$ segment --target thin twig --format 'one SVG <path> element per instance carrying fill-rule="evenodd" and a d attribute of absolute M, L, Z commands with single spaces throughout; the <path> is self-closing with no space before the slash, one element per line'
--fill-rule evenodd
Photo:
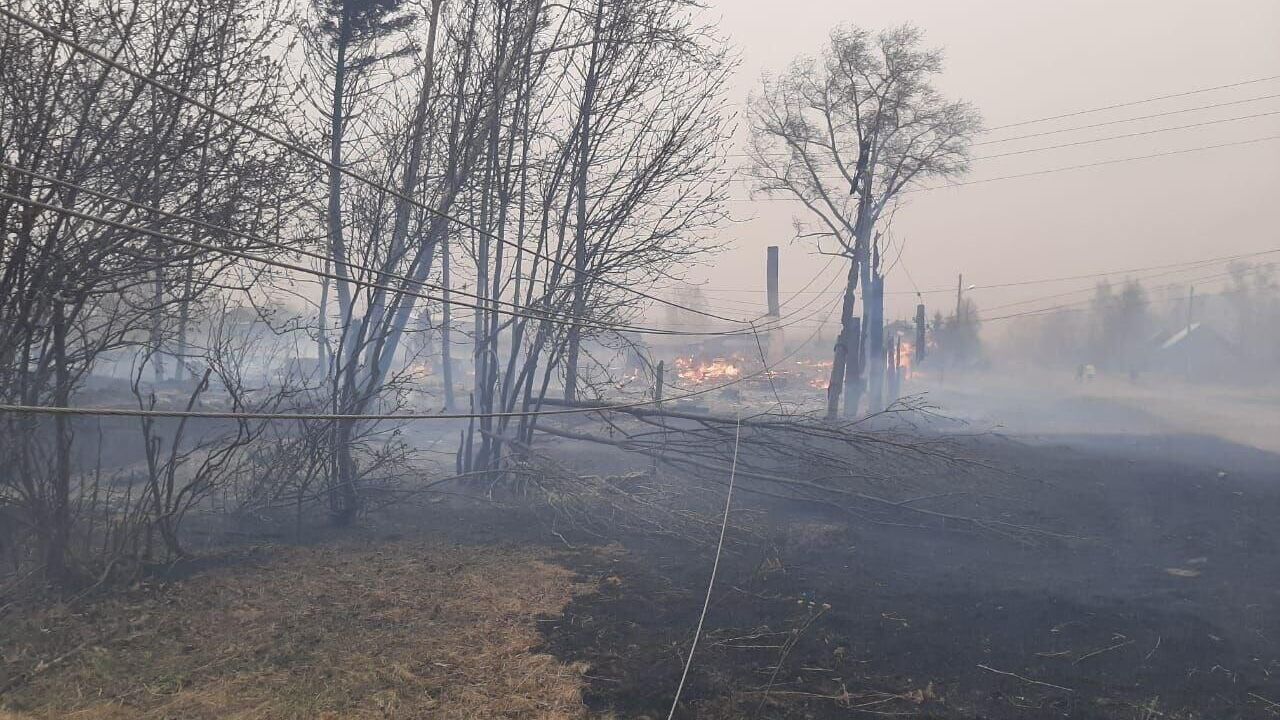
<path fill-rule="evenodd" d="M 1073 661 L 1073 665 L 1078 664 L 1082 661 L 1113 650 L 1132 644 L 1134 641 L 1129 639 L 1095 651 L 1086 654 Z"/>
<path fill-rule="evenodd" d="M 1015 673 L 999 670 L 980 663 L 977 667 L 988 671 L 994 673 L 1015 678 L 1027 683 L 1048 687 L 1074 693 L 1073 689 L 1062 686 L 1035 680 Z"/>

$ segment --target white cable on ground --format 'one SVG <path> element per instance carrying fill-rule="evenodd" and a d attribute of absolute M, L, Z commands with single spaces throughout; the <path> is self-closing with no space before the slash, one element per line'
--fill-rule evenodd
<path fill-rule="evenodd" d="M 685 684 L 702 630 L 712 594 L 725 537 L 736 473 L 736 466 L 738 455 L 741 417 L 739 413 L 736 419 L 733 456 L 723 519 L 718 543 L 705 599 L 693 641 L 684 668 L 667 720 L 672 720 Z"/>

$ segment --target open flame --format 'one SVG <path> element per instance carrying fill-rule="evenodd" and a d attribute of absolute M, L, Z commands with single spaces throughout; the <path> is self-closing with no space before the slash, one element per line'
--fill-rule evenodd
<path fill-rule="evenodd" d="M 741 366 L 729 359 L 718 358 L 708 361 L 699 361 L 692 357 L 677 357 L 675 363 L 678 377 L 688 383 L 698 384 L 710 381 L 731 381 L 740 377 L 742 373 Z"/>
<path fill-rule="evenodd" d="M 899 346 L 898 365 L 903 379 L 909 379 L 915 374 L 913 370 L 914 351 L 914 347 L 912 343 L 905 340 L 901 340 Z"/>

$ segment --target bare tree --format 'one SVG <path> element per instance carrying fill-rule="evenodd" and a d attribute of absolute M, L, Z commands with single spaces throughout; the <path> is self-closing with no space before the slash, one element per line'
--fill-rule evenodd
<path fill-rule="evenodd" d="M 492 138 L 488 158 L 494 180 L 472 197 L 492 234 L 519 240 L 514 252 L 486 252 L 481 238 L 476 244 L 477 287 L 533 315 L 501 321 L 493 309 L 477 327 L 476 409 L 488 412 L 538 409 L 558 371 L 563 369 L 565 396 L 577 399 L 604 380 L 601 363 L 591 358 L 589 344 L 619 340 L 608 327 L 639 318 L 642 298 L 629 288 L 653 285 L 715 246 L 709 232 L 723 217 L 724 177 L 720 147 L 725 136 L 724 81 L 731 64 L 708 30 L 690 15 L 694 4 L 680 0 L 649 0 L 617 5 L 593 2 L 547 25 L 557 30 L 533 37 L 510 108 L 509 133 Z M 479 420 L 464 469 L 498 468 L 504 447 L 526 447 L 532 440 L 534 418 Z M 536 319 L 539 313 L 557 312 L 558 318 Z"/>
<path fill-rule="evenodd" d="M 344 142 L 356 97 L 369 91 L 370 78 L 389 63 L 413 53 L 413 48 L 397 42 L 413 22 L 413 17 L 405 12 L 403 0 L 312 0 L 313 24 L 305 28 L 312 50 L 309 56 L 330 83 L 328 121 L 329 166 L 326 224 L 334 271 L 339 277 L 336 289 L 343 311 L 350 310 L 352 290 L 349 284 L 350 273 L 346 262 L 348 251 L 344 234 L 342 198 L 343 184 Z M 329 355 L 325 333 L 327 285 L 321 300 L 320 326 L 322 359 Z"/>
<path fill-rule="evenodd" d="M 820 60 L 799 59 L 779 78 L 765 78 L 750 102 L 752 172 L 757 191 L 793 197 L 805 205 L 807 221 L 799 222 L 799 237 L 813 241 L 821 252 L 836 253 L 849 259 L 841 323 L 828 390 L 828 417 L 837 417 L 843 394 L 846 416 L 856 413 L 864 364 L 873 379 L 883 374 L 883 332 L 874 321 L 879 296 L 873 284 L 876 224 L 907 188 L 928 178 L 952 178 L 966 171 L 969 140 L 981 125 L 977 112 L 968 103 L 946 100 L 932 87 L 933 78 L 942 71 L 942 53 L 923 46 L 922 32 L 907 25 L 874 34 L 858 27 L 834 29 Z M 855 317 L 855 292 L 862 285 L 863 319 Z"/>
<path fill-rule="evenodd" d="M 289 205 L 279 199 L 289 177 L 280 153 L 236 127 L 219 123 L 190 102 L 72 52 L 15 21 L 4 20 L 0 34 L 0 151 L 5 167 L 0 179 L 0 396 L 13 403 L 67 407 L 104 354 L 146 345 L 155 354 L 189 320 L 192 307 L 212 289 L 237 283 L 234 258 L 190 244 L 192 225 L 178 218 L 235 225 L 251 233 L 269 234 Z M 18 3 L 16 11 L 201 100 L 214 99 L 252 122 L 270 126 L 278 120 L 278 64 L 269 51 L 279 40 L 281 9 L 269 1 L 246 6 L 226 0 L 159 1 L 145 4 L 64 0 L 53 3 Z M 70 581 L 75 573 L 71 542 L 74 519 L 74 422 L 63 414 L 47 422 L 12 415 L 5 418 L 0 494 L 13 499 L 34 521 L 46 576 L 54 582 Z M 258 244 L 237 235 L 217 238 L 229 250 L 253 250 Z"/>

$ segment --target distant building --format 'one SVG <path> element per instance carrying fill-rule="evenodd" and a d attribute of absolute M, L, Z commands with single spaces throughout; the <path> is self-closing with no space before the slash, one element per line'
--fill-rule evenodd
<path fill-rule="evenodd" d="M 1172 332 L 1163 332 L 1154 337 L 1151 345 L 1148 366 L 1150 370 L 1161 373 L 1186 375 L 1189 379 L 1229 379 L 1239 370 L 1242 358 L 1238 348 L 1229 340 L 1205 323 L 1196 322 Z"/>

